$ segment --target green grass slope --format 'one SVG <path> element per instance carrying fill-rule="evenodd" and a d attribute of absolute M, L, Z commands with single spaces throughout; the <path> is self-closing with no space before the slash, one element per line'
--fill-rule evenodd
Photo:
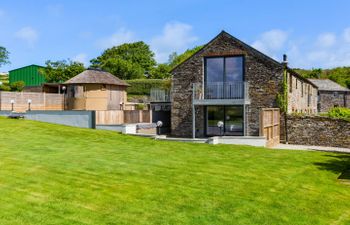
<path fill-rule="evenodd" d="M 0 118 L 0 224 L 30 225 L 35 224 L 204 224 L 350 224 L 350 186 L 338 181 L 338 177 L 349 165 L 349 155 L 317 152 L 274 150 L 242 146 L 196 144 L 164 142 L 118 134 L 113 132 L 75 128 L 23 120 L 12 120 Z"/>

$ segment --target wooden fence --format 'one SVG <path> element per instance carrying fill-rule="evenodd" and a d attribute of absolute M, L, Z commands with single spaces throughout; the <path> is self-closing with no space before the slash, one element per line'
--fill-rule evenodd
<path fill-rule="evenodd" d="M 151 111 L 149 110 L 108 110 L 104 111 L 96 111 L 96 124 L 99 125 L 111 125 L 115 124 L 134 123 L 150 123 L 152 122 L 151 115 Z"/>
<path fill-rule="evenodd" d="M 267 143 L 267 147 L 272 147 L 280 143 L 280 109 L 278 108 L 263 108 L 260 113 L 260 136 L 262 136 L 266 137 Z"/>
<path fill-rule="evenodd" d="M 62 94 L 41 93 L 29 92 L 0 92 L 0 110 L 13 110 L 19 112 L 24 112 L 30 109 L 33 110 L 63 110 L 64 108 L 63 101 L 64 103 L 64 98 Z"/>

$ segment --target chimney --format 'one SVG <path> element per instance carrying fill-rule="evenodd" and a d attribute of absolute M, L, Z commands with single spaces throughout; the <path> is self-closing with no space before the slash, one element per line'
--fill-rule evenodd
<path fill-rule="evenodd" d="M 288 64 L 287 55 L 285 54 L 283 54 L 283 60 L 282 65 L 283 63 L 286 67 Z"/>

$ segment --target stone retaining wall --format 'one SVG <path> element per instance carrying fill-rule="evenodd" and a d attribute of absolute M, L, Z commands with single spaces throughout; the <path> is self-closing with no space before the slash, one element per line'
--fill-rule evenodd
<path fill-rule="evenodd" d="M 316 116 L 288 116 L 288 140 L 289 144 L 311 145 L 322 146 L 341 147 L 350 148 L 350 122 L 340 119 L 334 119 L 326 117 Z"/>

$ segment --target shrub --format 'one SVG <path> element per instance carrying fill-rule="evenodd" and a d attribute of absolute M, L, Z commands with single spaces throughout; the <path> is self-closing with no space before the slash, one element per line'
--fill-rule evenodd
<path fill-rule="evenodd" d="M 19 92 L 23 90 L 25 85 L 24 81 L 17 81 L 10 84 L 11 91 L 17 91 Z"/>
<path fill-rule="evenodd" d="M 9 91 L 12 89 L 7 85 L 4 84 L 0 85 L 0 91 Z"/>
<path fill-rule="evenodd" d="M 335 108 L 330 109 L 326 115 L 329 117 L 334 118 L 343 119 L 349 121 L 350 121 L 350 109 L 348 108 L 335 107 Z"/>
<path fill-rule="evenodd" d="M 292 112 L 291 115 L 297 117 L 302 117 L 306 116 L 306 113 L 302 112 Z"/>
<path fill-rule="evenodd" d="M 126 80 L 127 83 L 132 86 L 127 88 L 127 93 L 131 95 L 150 95 L 150 91 L 152 88 L 169 89 L 170 87 L 170 80 L 168 79 L 136 79 L 132 80 Z"/>
<path fill-rule="evenodd" d="M 140 103 L 136 105 L 136 109 L 139 110 L 144 110 L 145 108 L 145 104 L 141 103 Z"/>

